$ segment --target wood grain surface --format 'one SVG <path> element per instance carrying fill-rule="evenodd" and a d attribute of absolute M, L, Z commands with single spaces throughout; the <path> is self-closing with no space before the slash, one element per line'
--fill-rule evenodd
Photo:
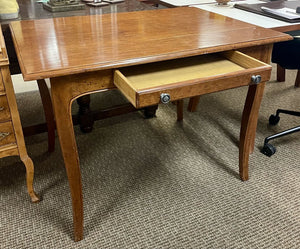
<path fill-rule="evenodd" d="M 181 8 L 142 11 L 126 13 L 114 13 L 101 15 L 68 17 L 38 20 L 18 21 L 10 23 L 13 38 L 22 72 L 25 80 L 41 79 L 65 75 L 152 62 L 240 48 L 277 42 L 287 40 L 288 36 L 279 32 L 258 27 L 229 18 L 221 18 L 217 15 L 195 8 L 183 7 Z"/>

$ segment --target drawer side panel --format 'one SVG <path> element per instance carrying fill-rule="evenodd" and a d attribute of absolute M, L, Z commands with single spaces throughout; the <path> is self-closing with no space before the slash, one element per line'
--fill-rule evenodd
<path fill-rule="evenodd" d="M 130 83 L 127 79 L 119 70 L 115 70 L 114 75 L 114 83 L 117 87 L 125 96 L 135 107 L 137 106 L 136 99 L 136 92 L 133 88 Z"/>

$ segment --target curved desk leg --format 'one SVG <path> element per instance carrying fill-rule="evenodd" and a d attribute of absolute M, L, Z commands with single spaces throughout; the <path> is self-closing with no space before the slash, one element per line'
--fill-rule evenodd
<path fill-rule="evenodd" d="M 40 80 L 37 80 L 39 90 L 41 98 L 45 116 L 47 126 L 48 136 L 48 150 L 49 152 L 53 152 L 55 148 L 55 123 L 53 109 L 51 98 L 48 88 L 44 79 Z"/>
<path fill-rule="evenodd" d="M 102 70 L 104 71 L 93 72 L 54 78 L 50 79 L 51 87 L 51 94 L 55 117 L 58 135 L 63 156 L 71 193 L 73 213 L 74 233 L 74 240 L 77 241 L 83 239 L 83 201 L 81 177 L 78 154 L 74 131 L 71 110 L 71 104 L 76 98 L 95 92 L 106 91 L 106 90 L 115 88 L 112 78 L 113 75 L 112 70 Z"/>
<path fill-rule="evenodd" d="M 63 90 L 59 88 L 59 84 L 51 81 L 51 86 L 52 100 L 55 113 L 55 117 L 59 139 L 63 156 L 69 183 L 71 193 L 73 212 L 74 234 L 74 240 L 77 241 L 81 240 L 83 237 L 83 205 L 82 192 L 81 175 L 79 165 L 79 161 L 73 126 L 71 112 L 72 96 L 70 96 L 69 92 Z"/>
<path fill-rule="evenodd" d="M 188 106 L 188 111 L 193 112 L 195 112 L 197 108 L 198 102 L 199 104 L 200 96 L 196 96 L 191 98 L 190 98 Z"/>
<path fill-rule="evenodd" d="M 259 110 L 262 98 L 265 85 L 265 82 L 257 85 L 250 85 L 248 91 L 243 112 L 242 117 L 240 134 L 239 157 L 239 171 L 240 177 L 242 181 L 248 180 L 248 168 L 249 154 L 253 152 L 254 147 L 254 143 L 257 124 Z"/>

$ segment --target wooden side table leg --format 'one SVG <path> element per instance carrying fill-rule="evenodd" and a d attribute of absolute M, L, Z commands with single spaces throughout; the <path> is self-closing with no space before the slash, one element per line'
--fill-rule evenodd
<path fill-rule="evenodd" d="M 73 125 L 71 113 L 72 96 L 70 96 L 68 91 L 63 91 L 59 86 L 59 82 L 55 85 L 54 79 L 51 83 L 52 102 L 54 109 L 56 123 L 57 127 L 57 131 L 60 143 L 65 165 L 69 183 L 72 201 L 73 214 L 74 234 L 74 240 L 78 241 L 83 239 L 83 203 L 82 190 L 81 175 L 79 165 L 79 160 Z"/>
<path fill-rule="evenodd" d="M 261 83 L 257 85 L 250 85 L 248 91 L 246 99 L 242 117 L 240 134 L 239 157 L 239 169 L 240 177 L 242 181 L 248 180 L 248 168 L 249 154 L 253 151 L 254 147 L 254 143 L 257 124 L 259 110 L 264 91 L 265 83 Z"/>
<path fill-rule="evenodd" d="M 21 157 L 21 159 L 24 164 L 26 168 L 26 175 L 27 189 L 30 196 L 32 202 L 35 203 L 40 201 L 39 197 L 38 197 L 34 191 L 33 187 L 34 171 L 34 167 L 33 163 L 31 159 L 27 154 L 25 157 Z"/>
<path fill-rule="evenodd" d="M 39 197 L 35 193 L 33 189 L 34 171 L 34 166 L 32 161 L 30 157 L 28 156 L 25 144 L 22 127 L 20 119 L 16 100 L 15 96 L 12 82 L 11 77 L 8 66 L 0 68 L 0 77 L 3 77 L 3 81 L 6 89 L 7 98 L 11 112 L 11 117 L 14 129 L 15 136 L 18 149 L 18 154 L 21 160 L 24 164 L 26 168 L 26 175 L 27 189 L 30 196 L 32 202 L 39 202 Z M 1 33 L 1 27 L 0 30 Z"/>
<path fill-rule="evenodd" d="M 177 121 L 182 121 L 183 119 L 183 99 L 179 100 L 176 102 L 177 108 Z"/>
<path fill-rule="evenodd" d="M 79 110 L 78 114 L 79 116 L 79 120 L 80 128 L 82 132 L 87 133 L 91 132 L 93 128 L 94 121 L 90 108 L 90 95 L 84 95 L 86 96 L 82 96 L 77 99 L 77 102 L 79 106 Z"/>
<path fill-rule="evenodd" d="M 190 98 L 188 106 L 188 111 L 193 112 L 195 112 L 197 108 L 200 98 L 200 96 L 196 96 L 191 98 Z"/>
<path fill-rule="evenodd" d="M 277 81 L 280 82 L 284 82 L 285 80 L 285 69 L 283 68 L 278 64 L 277 65 Z"/>
<path fill-rule="evenodd" d="M 48 137 L 48 150 L 49 152 L 53 152 L 55 148 L 55 123 L 53 109 L 51 98 L 48 88 L 44 79 L 40 80 L 37 80 L 38 85 L 41 98 L 45 116 L 46 121 L 47 125 Z"/>
<path fill-rule="evenodd" d="M 295 87 L 300 87 L 300 69 L 298 69 L 296 78 L 295 83 Z"/>

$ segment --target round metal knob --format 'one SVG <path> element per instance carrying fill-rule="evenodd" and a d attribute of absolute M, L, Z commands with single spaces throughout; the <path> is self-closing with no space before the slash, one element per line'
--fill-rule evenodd
<path fill-rule="evenodd" d="M 161 102 L 164 104 L 165 104 L 169 103 L 171 98 L 169 94 L 167 93 L 161 93 L 160 98 Z"/>
<path fill-rule="evenodd" d="M 252 82 L 255 84 L 259 84 L 261 81 L 261 76 L 259 75 L 253 75 L 251 78 Z"/>

